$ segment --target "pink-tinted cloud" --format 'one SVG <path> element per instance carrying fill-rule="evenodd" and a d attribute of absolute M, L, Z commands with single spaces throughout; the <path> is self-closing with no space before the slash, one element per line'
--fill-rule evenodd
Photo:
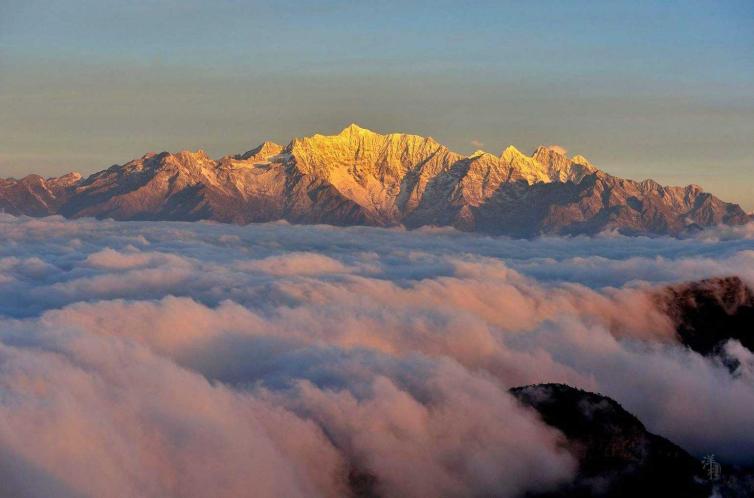
<path fill-rule="evenodd" d="M 0 476 L 12 496 L 238 496 L 253 490 L 256 496 L 344 496 L 350 472 L 373 475 L 383 496 L 487 495 L 512 496 L 558 484 L 574 473 L 574 459 L 558 446 L 563 437 L 516 404 L 505 390 L 512 386 L 540 382 L 563 382 L 614 397 L 653 430 L 695 453 L 715 453 L 730 460 L 747 461 L 754 457 L 754 434 L 748 422 L 754 414 L 754 361 L 750 352 L 734 341 L 725 345 L 725 354 L 739 362 L 737 371 L 683 348 L 651 296 L 655 288 L 671 281 L 734 273 L 751 282 L 754 248 L 750 230 L 710 230 L 693 239 L 632 239 L 619 236 L 522 241 L 430 230 L 408 233 L 397 230 L 269 225 L 238 227 L 199 224 L 0 219 L 0 365 Z"/>

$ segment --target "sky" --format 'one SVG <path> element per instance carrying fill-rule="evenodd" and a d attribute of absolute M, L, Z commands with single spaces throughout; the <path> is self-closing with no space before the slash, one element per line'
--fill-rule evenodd
<path fill-rule="evenodd" d="M 292 137 L 336 132 L 352 121 L 379 132 L 401 131 L 431 136 L 458 152 L 469 153 L 480 148 L 498 154 L 510 143 L 527 152 L 542 144 L 557 144 L 613 174 L 636 179 L 651 177 L 665 184 L 695 183 L 752 211 L 754 203 L 754 2 L 743 1 L 533 1 L 529 2 L 399 1 L 230 1 L 0 0 L 0 176 L 20 177 L 33 171 L 49 177 L 74 170 L 87 174 L 150 152 L 205 149 L 213 156 L 242 152 L 267 139 L 286 144 Z"/>

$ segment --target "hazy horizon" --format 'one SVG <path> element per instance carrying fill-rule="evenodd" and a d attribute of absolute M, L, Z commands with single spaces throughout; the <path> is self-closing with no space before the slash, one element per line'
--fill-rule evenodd
<path fill-rule="evenodd" d="M 379 5 L 353 5 L 347 2 L 279 2 L 275 6 L 258 2 L 93 2 L 82 0 L 50 5 L 45 1 L 0 1 L 0 97 L 4 109 L 0 131 L 0 177 L 19 177 L 32 172 L 51 177 L 75 170 L 87 174 L 139 157 L 149 151 L 205 150 L 213 157 L 242 152 L 267 139 L 284 144 L 295 136 L 335 133 L 352 121 L 379 132 L 397 131 L 429 136 L 463 154 L 480 148 L 496 154 L 511 144 L 528 153 L 539 144 L 558 144 L 614 175 L 636 179 L 652 178 L 664 184 L 698 184 L 721 198 L 754 210 L 754 140 L 754 7 L 750 2 L 666 2 L 655 4 L 571 2 L 564 4 L 488 2 L 471 7 L 454 2 L 384 2 Z"/>

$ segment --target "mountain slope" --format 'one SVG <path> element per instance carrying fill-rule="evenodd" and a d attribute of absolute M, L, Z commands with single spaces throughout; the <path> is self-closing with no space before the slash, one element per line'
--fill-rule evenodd
<path fill-rule="evenodd" d="M 736 340 L 745 348 L 754 354 L 754 291 L 737 276 L 706 279 L 669 286 L 657 292 L 655 299 L 660 309 L 667 314 L 674 326 L 680 342 L 694 351 L 707 356 L 724 354 L 725 344 L 730 340 Z"/>
<path fill-rule="evenodd" d="M 600 171 L 582 156 L 567 157 L 556 148 L 540 147 L 529 157 L 511 146 L 497 156 L 482 151 L 463 157 L 429 137 L 396 133 L 381 135 L 353 124 L 336 135 L 296 138 L 285 147 L 267 141 L 245 153 L 213 160 L 204 151 L 151 154 L 83 178 L 75 174 L 46 180 L 34 174 L 20 180 L 0 180 L 0 208 L 12 214 L 110 217 L 119 220 L 211 220 L 240 223 L 286 220 L 296 223 L 324 223 L 340 225 L 419 226 L 436 225 L 518 236 L 533 236 L 544 233 L 595 233 L 609 228 L 637 234 L 678 234 L 690 228 L 720 224 L 742 224 L 750 219 L 737 205 L 725 203 L 697 187 L 663 187 L 650 180 L 639 182 L 617 178 Z"/>
<path fill-rule="evenodd" d="M 648 431 L 640 421 L 610 398 L 561 384 L 538 384 L 511 389 L 511 394 L 523 404 L 536 410 L 544 422 L 562 432 L 567 440 L 567 448 L 579 460 L 579 470 L 574 481 L 555 491 L 533 495 L 541 498 L 580 497 L 598 497 L 611 498 L 645 496 L 709 497 L 713 491 L 712 483 L 707 480 L 701 463 L 682 449 L 669 441 Z M 748 492 L 738 489 L 738 482 L 719 483 L 726 496 L 749 496 Z"/>

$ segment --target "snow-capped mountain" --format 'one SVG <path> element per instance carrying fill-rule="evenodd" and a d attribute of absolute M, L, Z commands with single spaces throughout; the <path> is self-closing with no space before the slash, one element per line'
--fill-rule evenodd
<path fill-rule="evenodd" d="M 583 156 L 568 157 L 555 147 L 538 147 L 531 157 L 510 146 L 498 156 L 480 150 L 468 157 L 454 152 L 431 138 L 399 133 L 379 134 L 352 124 L 336 135 L 296 138 L 284 147 L 268 141 L 247 152 L 214 160 L 204 152 L 151 153 L 122 165 L 116 165 L 85 178 L 75 173 L 48 180 L 34 174 L 19 180 L 0 180 L 0 208 L 8 213 L 41 216 L 59 214 L 68 217 L 90 216 L 123 220 L 210 220 L 239 223 L 285 220 L 295 223 L 421 227 L 427 225 L 452 226 L 462 230 L 531 237 L 543 233 L 573 234 L 615 229 L 634 234 L 676 234 L 699 226 L 746 223 L 751 218 L 738 205 L 726 203 L 692 184 L 686 187 L 664 187 L 649 179 L 641 182 L 614 177 L 596 168 Z"/>

